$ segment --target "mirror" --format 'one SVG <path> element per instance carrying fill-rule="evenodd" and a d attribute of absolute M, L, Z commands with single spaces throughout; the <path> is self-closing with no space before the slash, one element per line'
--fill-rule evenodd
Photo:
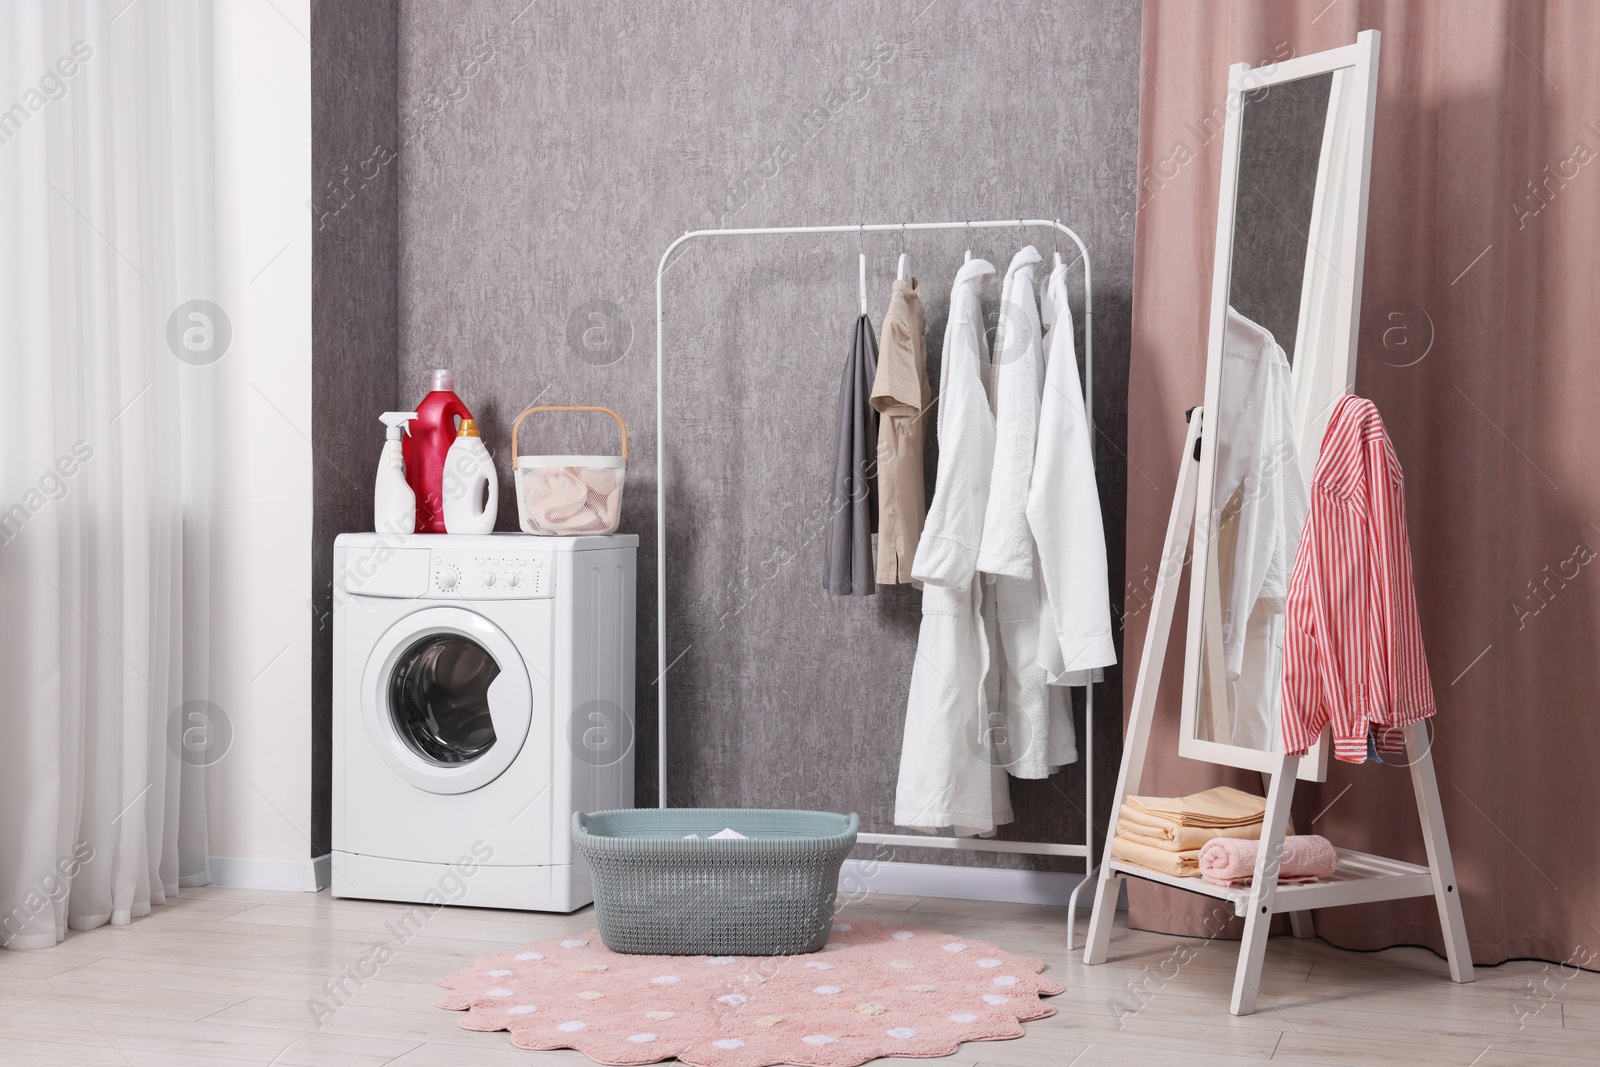
<path fill-rule="evenodd" d="M 1331 407 L 1353 384 L 1355 335 L 1378 33 L 1368 30 L 1353 46 L 1256 69 L 1241 64 L 1231 69 L 1201 453 L 1201 475 L 1190 574 L 1190 618 L 1181 755 L 1267 771 L 1280 751 L 1281 674 L 1285 601 L 1317 452 Z M 1301 764 L 1301 777 L 1321 779 L 1326 771 L 1326 744 L 1319 744 Z"/>

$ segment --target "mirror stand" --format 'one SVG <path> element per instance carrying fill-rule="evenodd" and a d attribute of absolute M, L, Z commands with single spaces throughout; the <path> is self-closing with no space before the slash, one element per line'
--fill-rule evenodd
<path fill-rule="evenodd" d="M 1475 981 L 1425 722 L 1405 727 L 1405 744 L 1428 860 L 1424 866 L 1340 847 L 1334 878 L 1309 884 L 1279 885 L 1277 863 L 1287 831 L 1300 756 L 1277 754 L 1275 768 L 1263 773 L 1270 778 L 1261 841 L 1251 886 L 1236 888 L 1214 885 L 1197 876 L 1176 877 L 1114 858 L 1108 834 L 1084 950 L 1085 965 L 1105 963 L 1119 894 L 1124 877 L 1136 877 L 1225 901 L 1246 921 L 1229 1009 L 1234 1016 L 1254 1013 L 1272 916 L 1288 913 L 1295 936 L 1311 937 L 1310 909 L 1432 895 L 1437 903 L 1451 979 L 1458 984 Z M 1203 409 L 1194 409 L 1180 459 L 1179 476 L 1153 596 L 1151 622 L 1145 636 L 1112 811 L 1119 811 L 1125 798 L 1139 791 L 1173 619 L 1177 589 L 1195 522 L 1200 477 L 1198 455 Z"/>

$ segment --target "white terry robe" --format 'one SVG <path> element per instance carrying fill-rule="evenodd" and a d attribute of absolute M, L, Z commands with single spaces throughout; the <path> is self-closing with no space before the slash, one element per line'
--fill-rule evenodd
<path fill-rule="evenodd" d="M 937 423 L 939 450 L 936 488 L 913 564 L 913 578 L 923 583 L 922 619 L 910 688 L 896 796 L 895 823 L 927 832 L 948 829 L 958 835 L 988 834 L 1013 818 L 1006 777 L 989 745 L 991 732 L 984 727 L 983 684 L 990 664 L 982 612 L 982 584 L 977 575 L 977 563 L 994 453 L 995 425 L 981 376 L 987 353 L 981 302 L 981 286 L 996 272 L 990 263 L 975 258 L 962 266 L 955 277 L 943 349 Z"/>
<path fill-rule="evenodd" d="M 1002 289 L 1000 321 L 992 372 L 997 441 L 977 567 L 985 574 L 985 619 L 991 662 L 986 682 L 986 703 L 1002 763 L 1014 778 L 1041 779 L 1078 758 L 1067 693 L 1051 687 L 1037 657 L 1042 595 L 1035 565 L 1035 543 L 1026 514 L 1034 463 L 1039 422 L 1042 361 L 1041 319 L 1034 293 L 1034 271 L 1041 258 L 1035 247 L 1026 246 L 1011 260 Z"/>
<path fill-rule="evenodd" d="M 1295 447 L 1291 370 L 1285 353 L 1268 331 L 1229 307 L 1227 314 L 1218 426 L 1225 428 L 1218 436 L 1214 499 L 1219 507 L 1238 492 L 1237 543 L 1224 609 L 1222 642 L 1228 679 L 1236 680 L 1241 673 L 1247 626 L 1259 602 L 1269 615 L 1282 613 L 1297 543 L 1309 505 Z"/>
<path fill-rule="evenodd" d="M 1278 747 L 1282 615 L 1299 538 L 1310 500 L 1298 459 L 1291 369 L 1286 354 L 1268 330 L 1228 307 L 1217 425 L 1225 429 L 1218 435 L 1213 497 L 1216 509 L 1233 502 L 1238 512 L 1227 523 L 1234 526 L 1232 558 L 1218 560 L 1218 580 L 1226 582 L 1222 643 L 1229 709 L 1210 709 L 1212 739 L 1264 751 Z"/>
<path fill-rule="evenodd" d="M 1110 615 L 1106 547 L 1092 455 L 1092 439 L 1077 363 L 1072 320 L 1066 282 L 1067 266 L 1054 267 L 1047 282 L 1042 307 L 1047 362 L 1037 445 L 1027 505 L 1028 522 L 1036 543 L 1043 586 L 1043 616 L 1038 635 L 1037 659 L 1053 685 L 1083 685 L 1100 678 L 1100 668 L 1116 663 Z"/>

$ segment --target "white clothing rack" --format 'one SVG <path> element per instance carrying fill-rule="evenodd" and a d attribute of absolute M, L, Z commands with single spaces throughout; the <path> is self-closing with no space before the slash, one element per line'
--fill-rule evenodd
<path fill-rule="evenodd" d="M 1069 238 L 1079 249 L 1084 271 L 1084 389 L 1093 449 L 1092 368 L 1093 364 L 1092 277 L 1089 252 L 1082 238 L 1059 221 L 1038 218 L 947 222 L 851 224 L 812 226 L 709 229 L 686 232 L 669 245 L 659 261 L 656 283 L 656 328 L 657 588 L 658 664 L 665 665 L 658 679 L 658 807 L 667 808 L 667 696 L 664 673 L 670 668 L 667 647 L 666 465 L 664 339 L 664 277 L 673 253 L 686 243 L 698 238 L 773 236 L 812 234 L 855 234 L 941 230 L 1001 229 L 1046 227 Z M 1094 692 L 1092 684 L 1085 687 L 1085 840 L 1083 844 L 1013 841 L 914 834 L 859 833 L 859 843 L 1021 854 L 1078 857 L 1084 860 L 1084 878 L 1070 893 L 1067 949 L 1072 951 L 1079 894 L 1094 879 L 1094 739 L 1093 722 Z M 861 258 L 863 313 L 867 312 L 865 301 L 865 254 Z"/>

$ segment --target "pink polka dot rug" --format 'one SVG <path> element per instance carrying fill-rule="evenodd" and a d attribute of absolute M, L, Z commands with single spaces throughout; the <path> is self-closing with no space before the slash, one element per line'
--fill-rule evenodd
<path fill-rule="evenodd" d="M 575 1049 L 599 1064 L 647 1064 L 676 1058 L 695 1067 L 770 1067 L 781 1063 L 812 1067 L 854 1067 L 880 1057 L 934 1057 L 954 1054 L 962 1042 L 1020 1038 L 1024 1022 L 1055 1014 L 1040 998 L 1061 993 L 1064 987 L 1042 975 L 1043 962 L 1013 955 L 991 943 L 952 936 L 923 926 L 840 921 L 821 953 L 778 957 L 641 956 L 612 953 L 594 932 L 530 943 L 518 950 L 479 957 L 470 968 L 439 980 L 448 991 L 436 1006 L 466 1013 L 460 1026 L 471 1031 L 508 1031 L 515 1047 L 532 1050 Z"/>

